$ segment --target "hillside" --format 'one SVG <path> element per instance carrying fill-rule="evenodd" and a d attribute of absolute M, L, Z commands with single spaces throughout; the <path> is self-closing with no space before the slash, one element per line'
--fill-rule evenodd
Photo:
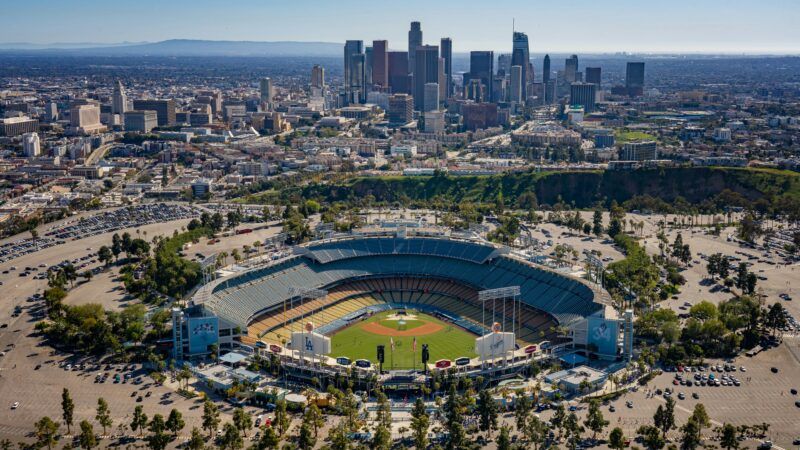
<path fill-rule="evenodd" d="M 681 197 L 691 204 L 699 205 L 728 190 L 736 198 L 752 202 L 762 198 L 772 199 L 785 195 L 800 200 L 800 174 L 788 171 L 724 168 L 673 168 L 669 169 L 626 171 L 570 171 L 512 174 L 500 176 L 452 177 L 445 176 L 427 177 L 369 177 L 355 178 L 338 185 L 313 185 L 306 188 L 305 195 L 329 201 L 349 201 L 373 196 L 377 201 L 430 200 L 437 197 L 454 202 L 494 202 L 500 194 L 507 204 L 513 204 L 523 193 L 534 192 L 539 204 L 555 204 L 561 199 L 578 207 L 588 208 L 600 201 L 608 202 L 615 200 L 620 203 L 638 196 L 650 196 L 670 203 Z"/>

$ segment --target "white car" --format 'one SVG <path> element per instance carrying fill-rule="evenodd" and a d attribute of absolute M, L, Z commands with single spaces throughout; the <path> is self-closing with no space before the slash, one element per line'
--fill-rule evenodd
<path fill-rule="evenodd" d="M 17 409 L 19 406 L 19 402 L 14 402 L 11 407 L 11 409 Z"/>

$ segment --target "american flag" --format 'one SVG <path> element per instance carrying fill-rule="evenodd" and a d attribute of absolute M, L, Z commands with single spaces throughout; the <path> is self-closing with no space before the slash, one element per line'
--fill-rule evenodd
<path fill-rule="evenodd" d="M 392 337 L 390 337 L 390 343 L 391 351 L 394 351 L 395 349 L 395 345 L 394 341 Z"/>

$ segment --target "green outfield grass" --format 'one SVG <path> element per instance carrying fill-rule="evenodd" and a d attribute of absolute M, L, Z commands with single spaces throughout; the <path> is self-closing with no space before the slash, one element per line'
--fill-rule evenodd
<path fill-rule="evenodd" d="M 459 327 L 439 320 L 424 313 L 414 312 L 418 320 L 408 321 L 405 327 L 400 327 L 397 321 L 386 320 L 395 311 L 387 311 L 375 315 L 367 320 L 356 323 L 332 336 L 332 357 L 346 356 L 352 360 L 365 359 L 377 363 L 376 349 L 378 345 L 385 345 L 386 350 L 384 370 L 392 370 L 392 354 L 390 346 L 390 336 L 373 333 L 364 329 L 365 325 L 375 323 L 399 332 L 413 332 L 414 329 L 431 324 L 441 325 L 442 329 L 432 333 L 417 337 L 416 367 L 421 368 L 421 352 L 422 344 L 429 344 L 431 362 L 441 359 L 453 360 L 460 357 L 475 357 L 474 348 L 475 335 Z M 413 351 L 413 335 L 409 336 L 392 336 L 396 347 L 393 355 L 394 369 L 405 369 L 413 367 L 415 355 Z"/>

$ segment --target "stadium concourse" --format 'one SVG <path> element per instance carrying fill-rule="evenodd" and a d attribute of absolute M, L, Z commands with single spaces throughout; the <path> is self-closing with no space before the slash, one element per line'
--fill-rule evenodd
<path fill-rule="evenodd" d="M 515 361 L 531 354 L 530 349 L 543 342 L 577 344 L 577 348 L 588 349 L 588 320 L 616 322 L 607 293 L 590 282 L 527 262 L 508 248 L 471 237 L 409 229 L 384 229 L 370 232 L 339 236 L 294 247 L 290 255 L 257 267 L 224 275 L 201 287 L 193 297 L 192 308 L 202 310 L 201 316 L 218 318 L 221 328 L 244 330 L 236 343 L 254 351 L 268 351 L 292 358 L 303 357 L 302 348 L 295 341 L 310 323 L 316 324 L 313 335 L 327 338 L 375 314 L 391 310 L 414 310 L 454 325 L 477 337 L 487 334 L 495 323 L 501 331 L 513 333 L 514 345 L 508 356 Z M 514 286 L 513 298 L 481 299 L 480 293 Z M 327 353 L 315 351 L 312 359 L 343 365 L 353 364 L 350 358 L 326 358 Z M 616 357 L 622 341 L 619 337 L 621 327 L 613 326 L 612 347 L 605 356 Z M 220 348 L 227 347 L 220 338 Z M 326 352 L 331 351 L 328 338 Z"/>

